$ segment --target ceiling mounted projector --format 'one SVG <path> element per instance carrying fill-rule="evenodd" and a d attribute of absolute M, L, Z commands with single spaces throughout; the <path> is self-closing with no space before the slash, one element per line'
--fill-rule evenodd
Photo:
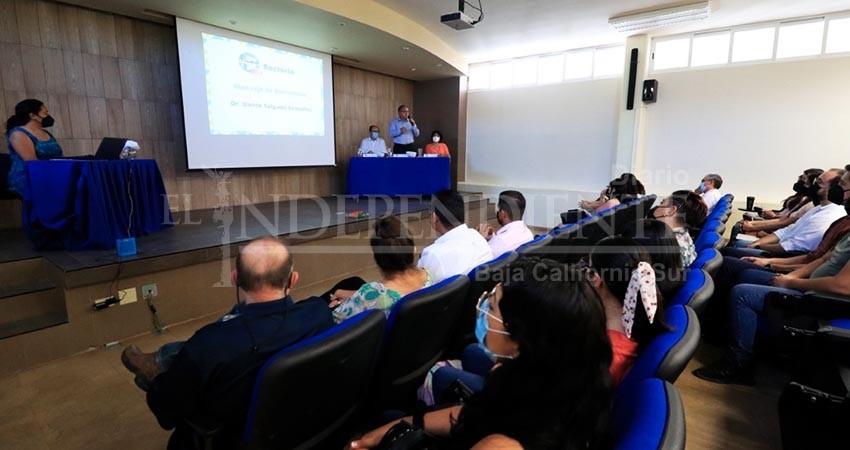
<path fill-rule="evenodd" d="M 478 1 L 478 6 L 471 5 L 465 0 L 459 0 L 458 11 L 440 16 L 441 23 L 442 23 L 456 30 L 464 30 L 474 28 L 475 25 L 483 20 L 483 8 L 481 4 L 481 0 Z M 479 12 L 479 17 L 475 19 L 465 13 L 464 10 L 466 5 L 468 5 Z"/>
<path fill-rule="evenodd" d="M 641 13 L 620 16 L 609 19 L 609 24 L 617 30 L 621 32 L 628 32 L 644 30 L 672 25 L 690 21 L 702 20 L 709 17 L 710 11 L 710 6 L 708 1 L 704 1 L 685 5 L 654 10 Z"/>

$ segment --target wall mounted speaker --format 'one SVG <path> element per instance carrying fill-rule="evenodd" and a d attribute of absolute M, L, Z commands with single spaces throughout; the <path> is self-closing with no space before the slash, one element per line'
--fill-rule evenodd
<path fill-rule="evenodd" d="M 657 98 L 658 85 L 658 81 L 654 79 L 644 80 L 642 95 L 642 101 L 645 103 L 652 103 L 656 102 Z"/>
<path fill-rule="evenodd" d="M 637 73 L 638 57 L 638 48 L 633 48 L 630 55 L 629 78 L 628 90 L 627 95 L 627 110 L 634 110 L 634 101 L 636 78 Z"/>

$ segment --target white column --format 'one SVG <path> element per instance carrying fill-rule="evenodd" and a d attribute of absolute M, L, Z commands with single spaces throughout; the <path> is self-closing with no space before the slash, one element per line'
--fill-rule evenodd
<path fill-rule="evenodd" d="M 648 35 L 643 34 L 629 37 L 626 42 L 625 51 L 625 62 L 618 128 L 617 146 L 612 169 L 612 177 L 616 177 L 625 172 L 637 173 L 640 167 L 642 149 L 640 144 L 642 127 L 641 117 L 644 110 L 644 105 L 641 100 L 642 86 L 648 72 L 649 63 L 650 39 Z M 631 53 L 634 48 L 638 48 L 638 57 L 634 97 L 634 109 L 626 110 L 629 81 L 630 61 Z"/>

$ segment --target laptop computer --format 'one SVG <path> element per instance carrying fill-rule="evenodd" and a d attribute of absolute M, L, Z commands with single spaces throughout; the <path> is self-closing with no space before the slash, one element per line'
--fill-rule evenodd
<path fill-rule="evenodd" d="M 120 159 L 121 153 L 128 139 L 124 138 L 106 137 L 102 139 L 102 140 L 94 156 L 94 159 L 101 160 L 115 160 Z"/>

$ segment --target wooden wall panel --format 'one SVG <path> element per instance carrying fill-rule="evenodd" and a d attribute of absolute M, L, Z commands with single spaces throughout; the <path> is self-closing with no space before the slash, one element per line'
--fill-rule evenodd
<path fill-rule="evenodd" d="M 139 141 L 142 147 L 142 157 L 156 158 L 169 194 L 177 196 L 170 206 L 179 210 L 218 207 L 214 179 L 202 172 L 186 173 L 184 134 L 175 31 L 172 27 L 44 0 L 0 0 L 0 110 L 3 120 L 11 114 L 16 103 L 25 98 L 34 97 L 45 101 L 57 123 L 51 130 L 68 155 L 93 154 L 103 136 L 127 137 Z M 345 66 L 333 64 L 334 77 L 337 167 L 233 171 L 232 178 L 233 203 L 273 201 L 275 195 L 335 195 L 343 192 L 348 161 L 372 124 L 378 124 L 387 142 L 386 129 L 400 103 L 413 104 L 413 82 Z M 0 152 L 6 152 L 6 140 L 0 136 Z"/>

